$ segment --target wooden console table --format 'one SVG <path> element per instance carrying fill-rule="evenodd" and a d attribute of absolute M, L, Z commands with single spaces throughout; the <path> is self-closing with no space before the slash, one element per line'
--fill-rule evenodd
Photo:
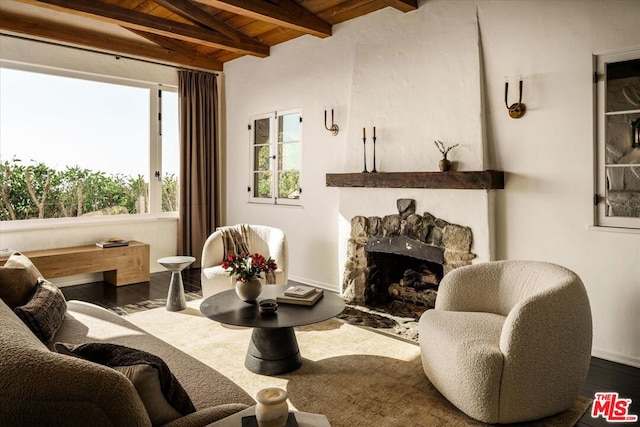
<path fill-rule="evenodd" d="M 125 285 L 150 281 L 150 253 L 148 244 L 136 241 L 129 241 L 129 245 L 104 249 L 93 245 L 20 252 L 29 258 L 46 279 L 81 274 L 103 272 L 104 281 L 116 286 Z M 0 260 L 0 265 L 4 265 L 9 256 L 2 256 Z"/>

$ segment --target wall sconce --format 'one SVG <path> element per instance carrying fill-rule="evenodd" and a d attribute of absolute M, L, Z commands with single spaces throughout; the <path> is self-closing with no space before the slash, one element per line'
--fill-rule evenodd
<path fill-rule="evenodd" d="M 634 121 L 631 122 L 632 132 L 632 136 L 631 140 L 632 144 L 632 148 L 640 148 L 640 118 L 639 118 Z"/>
<path fill-rule="evenodd" d="M 526 106 L 522 102 L 523 83 L 521 79 L 519 82 L 519 102 L 509 105 L 508 100 L 508 90 L 509 84 L 507 80 L 505 83 L 505 104 L 511 118 L 517 119 L 523 117 L 526 111 Z"/>
<path fill-rule="evenodd" d="M 331 113 L 331 127 L 327 126 L 327 111 L 325 108 L 324 115 L 324 121 L 325 129 L 331 132 L 333 136 L 337 135 L 339 131 L 339 129 L 338 125 L 334 123 L 334 111 L 332 108 Z"/>

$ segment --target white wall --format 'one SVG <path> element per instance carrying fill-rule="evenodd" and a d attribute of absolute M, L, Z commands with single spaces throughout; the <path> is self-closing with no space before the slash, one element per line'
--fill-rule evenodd
<path fill-rule="evenodd" d="M 104 221 L 94 219 L 82 220 L 71 225 L 68 221 L 63 225 L 51 226 L 57 221 L 49 221 L 49 225 L 35 224 L 29 221 L 22 224 L 9 224 L 0 222 L 0 248 L 8 248 L 24 251 L 90 244 L 100 239 L 115 236 L 131 240 L 139 240 L 150 244 L 151 271 L 165 271 L 155 260 L 161 257 L 175 255 L 177 246 L 177 218 L 124 220 L 118 218 Z M 177 86 L 177 72 L 174 68 L 123 58 L 117 59 L 111 55 L 105 55 L 74 49 L 22 40 L 10 37 L 0 36 L 0 59 L 19 63 L 40 65 L 65 70 L 81 71 L 98 75 L 131 79 Z M 84 283 L 97 277 L 86 275 L 57 279 L 53 281 L 60 286 L 79 283 Z"/>
<path fill-rule="evenodd" d="M 340 275 L 341 230 L 353 211 L 344 207 L 348 200 L 362 206 L 369 190 L 325 188 L 325 173 L 361 171 L 361 127 L 378 127 L 380 171 L 436 170 L 439 154 L 431 142 L 435 139 L 462 144 L 452 155 L 462 170 L 494 168 L 506 171 L 506 189 L 487 196 L 453 194 L 432 190 L 379 191 L 370 209 L 389 213 L 395 206 L 388 206 L 398 195 L 418 198 L 418 211 L 444 212 L 448 220 L 463 224 L 478 206 L 495 212 L 495 258 L 546 260 L 567 266 L 580 274 L 589 292 L 594 320 L 593 355 L 640 367 L 640 234 L 600 232 L 587 229 L 592 224 L 593 152 L 592 54 L 640 45 L 640 3 L 632 0 L 554 1 L 456 1 L 432 0 L 420 4 L 419 10 L 404 14 L 389 8 L 334 27 L 334 36 L 323 40 L 308 36 L 274 47 L 268 59 L 242 58 L 225 64 L 226 94 L 227 223 L 262 223 L 284 228 L 291 248 L 291 278 L 337 289 Z M 269 111 L 301 107 L 304 115 L 303 188 L 303 209 L 248 204 L 249 136 L 246 126 L 250 115 Z M 504 76 L 511 78 L 511 102 L 515 102 L 517 79 L 522 76 L 527 114 L 520 120 L 510 119 L 504 106 Z M 335 106 L 340 133 L 336 138 L 323 129 L 323 107 Z M 479 20 L 483 60 L 477 59 L 476 13 Z M 476 144 L 486 135 L 486 146 Z M 486 85 L 482 100 L 481 81 Z"/>

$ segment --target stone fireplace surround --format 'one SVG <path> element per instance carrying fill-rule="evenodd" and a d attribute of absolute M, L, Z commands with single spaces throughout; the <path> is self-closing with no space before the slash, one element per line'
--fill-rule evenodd
<path fill-rule="evenodd" d="M 416 214 L 416 204 L 414 199 L 397 199 L 398 213 L 379 217 L 354 216 L 351 220 L 351 229 L 347 244 L 347 255 L 341 292 L 347 304 L 369 307 L 398 316 L 418 318 L 425 310 L 433 307 L 439 282 L 443 275 L 455 268 L 470 264 L 476 256 L 471 250 L 473 243 L 472 230 L 468 227 L 450 223 L 427 212 Z"/>

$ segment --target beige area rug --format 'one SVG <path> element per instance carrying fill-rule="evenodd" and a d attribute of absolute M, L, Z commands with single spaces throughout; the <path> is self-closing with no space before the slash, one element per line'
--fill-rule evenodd
<path fill-rule="evenodd" d="M 198 309 L 201 300 L 188 301 L 188 308 L 181 312 L 167 312 L 164 307 L 126 315 L 126 319 L 212 367 L 235 382 L 254 397 L 259 389 L 267 387 L 278 387 L 288 390 L 291 408 L 302 411 L 325 414 L 333 427 L 394 427 L 481 426 L 486 425 L 471 419 L 451 405 L 428 381 L 422 370 L 418 345 L 332 319 L 315 325 L 296 328 L 296 334 L 303 359 L 303 366 L 292 373 L 270 377 L 252 373 L 244 367 L 244 360 L 252 329 L 225 326 L 205 318 Z M 550 427 L 573 426 L 587 409 L 592 399 L 580 397 L 572 409 L 558 415 L 534 423 L 518 424 L 523 426 Z"/>

